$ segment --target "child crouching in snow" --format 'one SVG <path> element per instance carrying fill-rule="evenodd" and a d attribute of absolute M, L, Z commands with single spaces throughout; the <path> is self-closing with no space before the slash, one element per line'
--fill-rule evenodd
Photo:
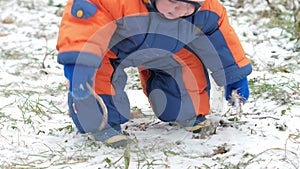
<path fill-rule="evenodd" d="M 76 126 L 81 133 L 92 133 L 97 140 L 114 147 L 126 145 L 128 138 L 122 134 L 120 125 L 127 122 L 130 116 L 130 105 L 126 94 L 124 90 L 127 78 L 124 69 L 128 67 L 138 67 L 143 90 L 149 101 L 156 116 L 161 120 L 167 122 L 176 122 L 183 126 L 188 131 L 196 133 L 204 129 L 210 134 L 214 129 L 212 122 L 206 118 L 210 111 L 209 95 L 210 86 L 207 68 L 212 72 L 212 77 L 218 85 L 225 87 L 225 96 L 228 101 L 232 90 L 237 89 L 239 95 L 247 99 L 249 96 L 249 92 L 247 76 L 251 73 L 252 68 L 249 59 L 245 57 L 245 53 L 236 34 L 229 23 L 224 6 L 216 0 L 98 0 L 69 0 L 65 8 L 60 28 L 57 46 L 59 63 L 64 65 L 64 74 L 70 83 L 68 101 L 71 114 Z M 107 109 L 107 117 L 103 115 L 104 111 L 98 99 L 102 99 Z M 105 124 L 101 125 L 103 118 L 107 119 Z M 92 91 L 87 87 L 92 86 Z"/>

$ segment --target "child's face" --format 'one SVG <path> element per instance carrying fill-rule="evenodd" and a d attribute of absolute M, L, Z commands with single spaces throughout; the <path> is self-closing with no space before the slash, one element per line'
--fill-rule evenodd
<path fill-rule="evenodd" d="M 175 0 L 156 0 L 156 7 L 159 12 L 163 14 L 166 18 L 171 19 L 175 19 L 193 14 L 195 9 L 195 6 L 192 4 L 179 1 Z"/>

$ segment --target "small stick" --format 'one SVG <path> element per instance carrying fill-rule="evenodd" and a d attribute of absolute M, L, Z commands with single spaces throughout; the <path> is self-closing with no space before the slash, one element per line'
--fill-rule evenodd
<path fill-rule="evenodd" d="M 241 99 L 245 99 L 243 97 L 238 94 L 238 89 L 234 90 L 232 90 L 231 97 L 228 103 L 230 106 L 235 107 L 235 111 L 239 118 L 241 118 L 243 112 L 242 107 L 243 101 L 242 103 Z M 237 124 L 237 118 L 238 117 L 234 118 L 234 124 L 236 128 L 238 127 Z"/>
<path fill-rule="evenodd" d="M 87 81 L 86 84 L 86 85 L 88 89 L 91 93 L 96 99 L 100 105 L 103 111 L 103 114 L 102 121 L 99 127 L 99 131 L 103 129 L 107 123 L 108 119 L 108 111 L 106 106 L 103 100 L 95 91 L 90 85 Z"/>
<path fill-rule="evenodd" d="M 237 113 L 239 117 L 241 117 L 243 112 L 242 107 L 243 102 L 242 100 L 246 98 L 244 98 L 238 94 L 237 90 L 232 90 L 231 99 L 230 97 L 229 104 L 231 104 L 232 105 L 233 103 L 236 109 L 236 113 Z"/>

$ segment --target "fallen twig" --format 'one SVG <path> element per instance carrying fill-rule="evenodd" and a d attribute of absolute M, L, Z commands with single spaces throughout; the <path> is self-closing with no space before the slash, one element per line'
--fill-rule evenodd
<path fill-rule="evenodd" d="M 253 117 L 253 119 L 264 119 L 271 118 L 276 120 L 280 120 L 281 119 L 270 116 L 266 116 L 262 117 Z"/>

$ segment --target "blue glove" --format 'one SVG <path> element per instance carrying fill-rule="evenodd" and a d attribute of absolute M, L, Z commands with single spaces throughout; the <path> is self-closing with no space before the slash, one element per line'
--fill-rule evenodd
<path fill-rule="evenodd" d="M 91 94 L 89 90 L 86 85 L 86 81 L 87 82 L 92 86 L 94 85 L 94 78 L 96 70 L 96 68 L 87 66 L 70 64 L 66 64 L 68 65 L 64 65 L 64 73 L 65 77 L 69 80 L 70 83 L 69 90 L 74 98 L 80 100 L 85 99 Z"/>
<path fill-rule="evenodd" d="M 249 91 L 248 82 L 247 78 L 245 78 L 232 84 L 230 84 L 226 86 L 225 95 L 227 101 L 230 100 L 231 96 L 232 90 L 237 90 L 237 92 L 241 97 L 240 99 L 243 103 L 246 102 L 249 97 L 250 92 Z"/>

